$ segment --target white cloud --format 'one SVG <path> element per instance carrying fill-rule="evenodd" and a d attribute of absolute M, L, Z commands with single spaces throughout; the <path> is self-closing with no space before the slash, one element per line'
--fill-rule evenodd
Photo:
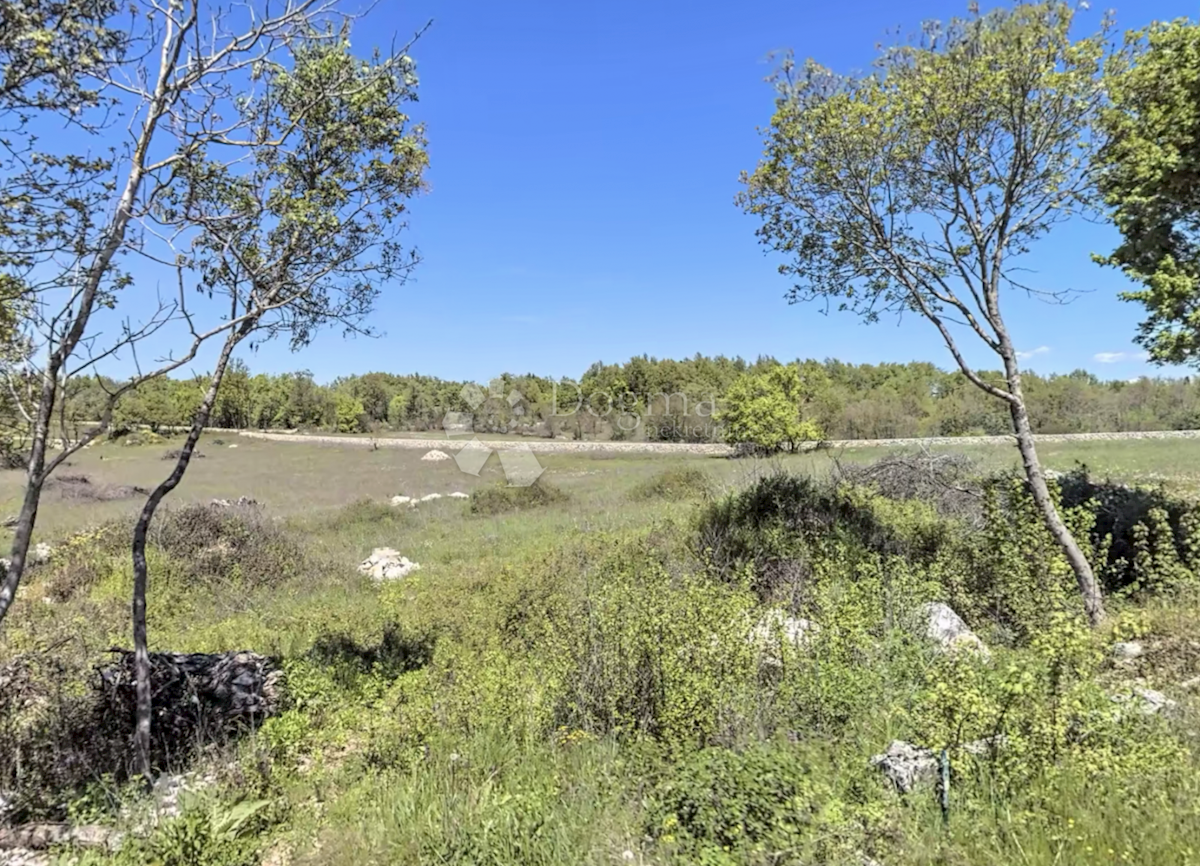
<path fill-rule="evenodd" d="M 1018 351 L 1017 354 L 1018 359 L 1027 360 L 1033 357 L 1049 353 L 1051 351 L 1050 347 L 1043 345 L 1031 350 L 1025 351 Z"/>
<path fill-rule="evenodd" d="M 1129 361 L 1144 361 L 1148 359 L 1148 354 L 1145 352 L 1131 352 L 1122 351 L 1118 352 L 1103 352 L 1095 354 L 1093 358 L 1096 362 L 1105 364 Z"/>

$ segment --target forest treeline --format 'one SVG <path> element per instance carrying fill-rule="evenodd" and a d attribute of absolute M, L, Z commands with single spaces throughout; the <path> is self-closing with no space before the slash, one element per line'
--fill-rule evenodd
<path fill-rule="evenodd" d="M 226 374 L 210 425 L 229 429 L 292 428 L 352 432 L 441 430 L 448 413 L 466 413 L 475 431 L 576 438 L 706 441 L 721 439 L 721 409 L 734 382 L 781 363 L 773 358 L 745 359 L 697 355 L 685 361 L 638 356 L 622 364 L 593 363 L 578 379 L 506 374 L 480 385 L 417 374 L 367 373 L 318 384 L 310 373 L 256 374 L 240 361 Z M 927 362 L 867 364 L 809 360 L 795 362 L 806 384 L 804 412 L 829 439 L 991 435 L 1012 432 L 1007 407 L 973 386 L 960 372 L 946 372 Z M 1085 370 L 1064 374 L 1024 373 L 1024 385 L 1036 433 L 1076 433 L 1200 429 L 1200 381 L 1193 377 L 1104 380 Z M 188 424 L 209 382 L 204 378 L 163 378 L 150 381 L 122 398 L 113 417 L 116 430 Z M 75 381 L 67 399 L 66 416 L 80 422 L 94 420 L 112 382 Z M 451 423 L 466 423 L 462 416 L 450 416 Z"/>

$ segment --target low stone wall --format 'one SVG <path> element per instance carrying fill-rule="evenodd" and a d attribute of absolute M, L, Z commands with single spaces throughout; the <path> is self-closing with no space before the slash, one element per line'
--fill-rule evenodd
<path fill-rule="evenodd" d="M 691 454 L 717 456 L 729 456 L 734 450 L 725 444 L 700 444 L 522 439 L 518 440 L 483 440 L 484 444 L 496 450 L 528 449 L 535 452 L 579 453 L 584 452 L 661 454 Z M 347 447 L 405 448 L 409 449 L 454 451 L 466 445 L 471 439 L 442 439 L 383 437 L 377 438 L 240 431 L 240 436 L 271 441 L 337 445 Z M 1013 436 L 979 436 L 975 437 L 941 437 L 864 440 L 836 440 L 826 444 L 835 449 L 894 447 L 958 446 L 1012 444 Z M 1200 438 L 1200 431 L 1165 431 L 1069 434 L 1045 434 L 1035 437 L 1041 443 L 1154 439 L 1185 439 Z"/>

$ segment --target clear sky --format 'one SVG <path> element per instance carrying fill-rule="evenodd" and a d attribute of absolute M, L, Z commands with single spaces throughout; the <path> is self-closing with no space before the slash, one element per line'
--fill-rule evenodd
<path fill-rule="evenodd" d="M 772 114 L 769 53 L 786 47 L 844 73 L 867 67 L 890 30 L 909 32 L 923 19 L 964 14 L 967 3 L 942 0 L 854 0 L 850 2 L 681 2 L 677 0 L 507 0 L 381 0 L 352 34 L 356 51 L 403 41 L 430 17 L 434 24 L 413 50 L 422 84 L 413 115 L 427 124 L 431 161 L 429 192 L 413 204 L 411 238 L 424 260 L 407 285 L 386 288 L 375 321 L 385 338 L 347 340 L 330 332 L 296 356 L 279 344 L 246 356 L 254 370 L 311 369 L 319 380 L 370 370 L 426 373 L 447 378 L 484 380 L 502 371 L 578 376 L 593 360 L 622 361 L 637 353 L 678 358 L 695 354 L 836 358 L 854 362 L 929 360 L 947 368 L 952 361 L 929 324 L 916 318 L 864 327 L 850 314 L 823 316 L 815 306 L 788 306 L 783 297 L 788 285 L 754 238 L 755 221 L 733 205 L 740 170 L 753 168 L 761 147 L 757 130 Z M 1012 297 L 1009 323 L 1030 367 L 1043 373 L 1084 367 L 1110 379 L 1164 371 L 1143 362 L 1131 340 L 1142 308 L 1116 300 L 1122 276 L 1091 263 L 1088 254 L 1112 249 L 1112 230 L 1081 223 L 1058 228 L 1033 259 L 1037 281 L 1046 288 L 1088 290 L 1067 309 Z M 1122 29 L 1192 13 L 1192 5 L 1176 0 L 1125 0 L 1116 10 Z M 1098 27 L 1101 12 L 1080 13 L 1081 30 Z"/>

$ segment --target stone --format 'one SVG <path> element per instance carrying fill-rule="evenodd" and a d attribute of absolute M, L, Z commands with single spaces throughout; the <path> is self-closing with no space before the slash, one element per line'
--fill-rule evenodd
<path fill-rule="evenodd" d="M 234 500 L 216 498 L 211 501 L 212 506 L 218 508 L 242 507 L 249 508 L 254 508 L 259 507 L 259 503 L 255 499 L 245 496 L 241 496 Z"/>
<path fill-rule="evenodd" d="M 1119 642 L 1115 644 L 1112 649 L 1112 653 L 1115 658 L 1119 660 L 1133 660 L 1142 656 L 1145 651 L 1143 646 L 1140 642 L 1132 641 L 1127 642 Z"/>
<path fill-rule="evenodd" d="M 416 505 L 416 500 L 408 496 L 402 495 L 392 496 L 390 500 L 390 504 L 395 507 L 406 505 L 412 507 Z"/>
<path fill-rule="evenodd" d="M 443 498 L 441 493 L 431 493 L 423 496 L 418 500 L 421 502 L 428 502 L 437 500 Z"/>
<path fill-rule="evenodd" d="M 438 462 L 452 459 L 450 455 L 438 449 L 435 449 L 428 452 L 422 457 L 422 461 L 433 461 Z"/>
<path fill-rule="evenodd" d="M 781 609 L 773 608 L 765 613 L 750 630 L 748 637 L 749 642 L 759 647 L 762 652 L 762 661 L 766 664 L 776 666 L 782 665 L 780 650 L 783 643 L 791 644 L 794 648 L 802 648 L 808 646 L 814 636 L 819 632 L 820 628 L 818 624 L 809 620 L 791 616 Z"/>
<path fill-rule="evenodd" d="M 455 491 L 448 494 L 449 497 L 455 499 L 470 499 L 469 494 L 459 491 Z"/>
<path fill-rule="evenodd" d="M 359 572 L 370 577 L 375 580 L 394 580 L 401 579 L 420 569 L 420 564 L 411 561 L 392 548 L 376 548 L 371 555 L 359 565 Z"/>
<path fill-rule="evenodd" d="M 1130 692 L 1112 695 L 1110 699 L 1115 703 L 1127 706 L 1147 716 L 1155 715 L 1160 713 L 1169 714 L 1177 708 L 1177 702 L 1169 698 L 1159 691 L 1142 687 L 1133 687 Z"/>
<path fill-rule="evenodd" d="M 904 741 L 894 740 L 885 752 L 871 757 L 870 763 L 880 769 L 896 787 L 900 793 L 907 793 L 920 784 L 930 784 L 936 781 L 939 769 L 939 756 L 931 749 L 916 746 Z M 969 755 L 984 756 L 1005 745 L 1007 739 L 1002 735 L 962 744 L 961 750 Z"/>
<path fill-rule="evenodd" d="M 870 764 L 880 769 L 895 786 L 900 793 L 908 793 L 919 784 L 932 782 L 936 779 L 938 768 L 938 760 L 932 750 L 915 746 L 904 741 L 896 740 L 891 743 L 885 752 L 871 757 Z"/>
<path fill-rule="evenodd" d="M 940 645 L 945 652 L 965 649 L 976 652 L 985 658 L 990 657 L 990 653 L 979 637 L 972 631 L 952 608 L 942 602 L 933 602 L 922 605 L 918 610 L 919 621 L 924 623 L 926 637 Z"/>
<path fill-rule="evenodd" d="M 234 444 L 231 444 L 227 447 L 230 449 L 234 449 L 238 448 L 238 446 L 235 442 Z"/>
<path fill-rule="evenodd" d="M 50 545 L 44 542 L 39 542 L 28 552 L 28 561 L 30 565 L 41 565 L 47 563 L 53 555 L 53 550 Z"/>

